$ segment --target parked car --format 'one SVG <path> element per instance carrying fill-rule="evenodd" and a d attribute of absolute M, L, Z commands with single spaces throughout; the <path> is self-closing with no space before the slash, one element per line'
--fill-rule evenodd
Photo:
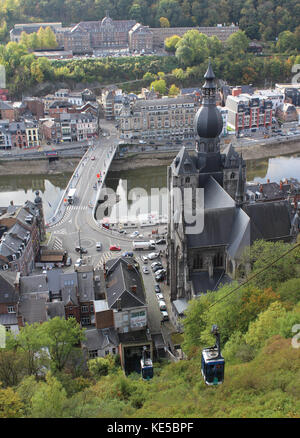
<path fill-rule="evenodd" d="M 167 311 L 166 310 L 162 310 L 161 313 L 163 322 L 164 321 L 169 321 L 169 316 Z"/>
<path fill-rule="evenodd" d="M 161 289 L 159 285 L 157 283 L 155 286 L 155 293 L 160 293 L 161 291 Z"/>
<path fill-rule="evenodd" d="M 124 257 L 133 257 L 133 252 L 131 252 L 125 251 L 127 252 L 123 252 L 122 255 Z"/>
<path fill-rule="evenodd" d="M 92 156 L 91 159 L 92 161 L 95 160 L 95 156 Z"/>
<path fill-rule="evenodd" d="M 134 232 L 130 234 L 130 237 L 135 237 L 139 235 L 139 232 L 138 231 L 134 231 Z"/>
<path fill-rule="evenodd" d="M 165 310 L 167 309 L 166 304 L 164 300 L 159 300 L 159 306 L 160 310 Z"/>
<path fill-rule="evenodd" d="M 155 240 L 157 241 L 154 243 L 159 244 L 166 244 L 166 240 L 162 238 L 162 239 Z"/>
<path fill-rule="evenodd" d="M 163 273 L 158 275 L 157 276 L 156 274 L 155 279 L 157 282 L 161 282 L 165 280 L 165 274 Z"/>
<path fill-rule="evenodd" d="M 163 264 L 159 261 L 155 261 L 157 262 L 153 262 L 151 265 L 152 270 L 154 267 L 158 265 L 162 265 Z"/>
<path fill-rule="evenodd" d="M 156 275 L 165 274 L 166 274 L 166 269 L 159 269 L 153 272 L 157 273 L 156 274 Z"/>
<path fill-rule="evenodd" d="M 162 293 L 157 293 L 159 294 L 156 294 L 157 299 L 160 301 L 160 300 L 164 300 L 164 297 Z"/>
<path fill-rule="evenodd" d="M 150 259 L 151 260 L 159 257 L 159 253 L 154 252 L 149 254 L 148 255 L 148 259 Z"/>
<path fill-rule="evenodd" d="M 152 268 L 152 269 L 154 273 L 158 273 L 159 270 L 160 272 L 163 268 L 162 264 L 154 266 L 154 268 Z"/>
<path fill-rule="evenodd" d="M 118 232 L 121 234 L 127 234 L 126 230 L 122 229 L 121 228 Z"/>
<path fill-rule="evenodd" d="M 144 266 L 143 269 L 143 273 L 145 274 L 149 274 L 149 270 L 147 266 Z"/>
<path fill-rule="evenodd" d="M 142 256 L 142 260 L 146 265 L 148 262 L 148 257 L 146 256 Z"/>
<path fill-rule="evenodd" d="M 110 251 L 121 251 L 121 248 L 119 246 L 115 245 L 111 245 L 110 247 Z"/>

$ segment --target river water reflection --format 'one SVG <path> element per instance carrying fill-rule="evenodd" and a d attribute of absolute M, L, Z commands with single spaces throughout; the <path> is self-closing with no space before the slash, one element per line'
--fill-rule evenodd
<path fill-rule="evenodd" d="M 7 206 L 12 199 L 16 205 L 22 205 L 27 199 L 33 201 L 35 196 L 35 190 L 39 190 L 44 203 L 44 208 L 46 220 L 53 215 L 56 208 L 71 175 L 70 173 L 64 173 L 57 175 L 49 175 L 49 174 L 17 176 L 0 176 L 0 206 Z M 117 172 L 111 172 L 107 175 L 106 184 L 109 187 L 120 193 L 124 192 L 124 181 L 127 181 L 127 195 L 134 188 L 143 188 L 149 197 L 153 188 L 161 189 L 166 187 L 167 173 L 167 166 L 160 166 Z M 293 177 L 300 180 L 300 156 L 286 156 L 281 157 L 252 161 L 247 161 L 247 181 L 266 182 L 268 178 L 272 181 L 278 182 L 282 179 Z M 164 211 L 166 208 L 166 193 L 162 195 L 162 204 Z M 127 201 L 128 205 L 129 214 L 134 201 Z"/>

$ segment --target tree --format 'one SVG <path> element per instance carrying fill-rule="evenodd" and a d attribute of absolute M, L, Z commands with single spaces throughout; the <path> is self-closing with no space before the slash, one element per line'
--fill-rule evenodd
<path fill-rule="evenodd" d="M 52 49 L 57 47 L 58 46 L 55 34 L 50 27 L 51 26 L 47 26 L 45 30 L 44 38 L 44 42 L 45 46 L 42 48 L 45 48 Z"/>
<path fill-rule="evenodd" d="M 295 34 L 287 30 L 282 32 L 281 32 L 278 37 L 278 42 L 277 40 L 276 48 L 279 53 L 288 53 L 296 49 L 299 43 L 296 39 L 296 38 Z"/>
<path fill-rule="evenodd" d="M 246 333 L 245 338 L 246 343 L 252 347 L 256 350 L 260 348 L 264 345 L 265 341 L 273 335 L 278 334 L 279 328 L 279 318 L 285 315 L 286 311 L 280 302 L 273 302 L 266 311 L 259 314 L 258 319 L 250 323 L 248 332 Z"/>
<path fill-rule="evenodd" d="M 245 54 L 249 46 L 249 39 L 246 35 L 244 31 L 239 30 L 239 31 L 234 33 L 229 36 L 226 42 L 226 45 L 233 57 L 238 57 L 242 55 Z"/>
<path fill-rule="evenodd" d="M 164 43 L 165 49 L 168 52 L 175 53 L 176 51 L 177 43 L 182 39 L 177 35 L 173 35 L 172 37 L 166 38 Z"/>
<path fill-rule="evenodd" d="M 90 372 L 93 377 L 98 378 L 102 376 L 106 376 L 107 375 L 113 371 L 115 365 L 114 361 L 114 357 L 110 355 L 105 356 L 107 357 L 99 357 L 88 361 L 88 367 Z"/>
<path fill-rule="evenodd" d="M 45 339 L 42 333 L 41 328 L 42 326 L 38 323 L 30 324 L 26 323 L 21 329 L 15 340 L 15 347 L 24 354 L 26 371 L 28 375 L 38 375 L 42 368 L 48 365 L 48 358 L 46 353 L 43 349 L 45 343 Z"/>
<path fill-rule="evenodd" d="M 45 339 L 45 344 L 48 349 L 51 361 L 51 368 L 54 370 L 62 371 L 66 364 L 75 346 L 79 344 L 84 338 L 84 331 L 73 317 L 66 320 L 58 317 L 55 317 L 48 321 L 44 322 L 41 326 L 41 331 L 42 335 Z"/>
<path fill-rule="evenodd" d="M 67 399 L 66 392 L 61 383 L 49 372 L 46 377 L 46 382 L 39 383 L 32 397 L 31 401 L 32 407 L 31 412 L 31 416 L 35 418 L 60 418 L 64 417 L 64 407 L 66 403 Z"/>
<path fill-rule="evenodd" d="M 208 50 L 208 37 L 201 33 L 196 30 L 192 30 L 187 32 L 186 32 L 176 46 L 176 51 L 175 56 L 180 62 L 186 66 L 192 66 L 197 64 L 201 64 L 204 60 L 208 58 L 209 51 Z"/>
<path fill-rule="evenodd" d="M 150 89 L 152 89 L 152 86 L 154 90 L 160 94 L 163 95 L 166 93 L 167 89 L 166 85 L 166 81 L 163 79 L 159 79 L 154 81 L 150 84 Z"/>
<path fill-rule="evenodd" d="M 0 381 L 4 387 L 11 386 L 15 386 L 19 383 L 26 372 L 27 372 L 25 359 L 23 354 L 15 351 L 0 350 Z"/>
<path fill-rule="evenodd" d="M 158 76 L 154 74 L 149 72 L 146 72 L 143 76 L 143 80 L 147 81 L 151 82 L 149 81 L 154 81 L 157 77 Z"/>
<path fill-rule="evenodd" d="M 300 278 L 292 278 L 280 284 L 276 291 L 282 301 L 285 302 L 289 303 L 292 305 L 294 305 L 300 302 Z"/>
<path fill-rule="evenodd" d="M 164 28 L 168 28 L 170 27 L 170 23 L 168 19 L 165 17 L 161 17 L 159 20 L 160 23 L 160 27 Z"/>
<path fill-rule="evenodd" d="M 23 409 L 23 405 L 17 393 L 11 388 L 3 389 L 0 386 L 0 418 L 18 418 L 22 416 Z"/>
<path fill-rule="evenodd" d="M 169 97 L 175 97 L 180 93 L 180 89 L 178 87 L 177 88 L 175 84 L 172 84 L 169 90 Z"/>

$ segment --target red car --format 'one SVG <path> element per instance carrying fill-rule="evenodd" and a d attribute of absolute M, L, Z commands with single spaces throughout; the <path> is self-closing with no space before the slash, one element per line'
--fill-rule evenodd
<path fill-rule="evenodd" d="M 111 247 L 110 245 L 110 251 L 121 251 L 121 248 L 120 247 L 116 245 L 112 245 Z"/>

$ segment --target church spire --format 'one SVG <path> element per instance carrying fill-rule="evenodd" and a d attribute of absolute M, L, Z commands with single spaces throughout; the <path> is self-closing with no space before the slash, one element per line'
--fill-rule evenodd
<path fill-rule="evenodd" d="M 222 115 L 216 106 L 216 88 L 215 75 L 212 68 L 211 60 L 209 59 L 208 67 L 204 76 L 205 82 L 202 88 L 203 94 L 202 106 L 198 111 L 195 117 L 194 125 L 199 137 L 197 151 L 201 153 L 220 153 L 219 142 L 219 137 L 222 131 L 223 123 Z"/>

